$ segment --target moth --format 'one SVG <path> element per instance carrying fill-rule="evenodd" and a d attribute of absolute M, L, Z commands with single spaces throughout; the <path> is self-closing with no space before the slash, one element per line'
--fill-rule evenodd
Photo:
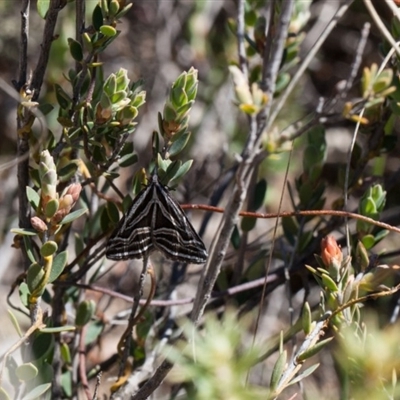
<path fill-rule="evenodd" d="M 108 241 L 106 248 L 106 257 L 113 260 L 121 260 L 146 257 L 155 250 L 159 250 L 166 257 L 172 260 L 188 263 L 202 264 L 206 262 L 208 255 L 204 244 L 177 201 L 170 196 L 168 188 L 159 182 L 158 175 L 154 173 L 149 184 L 135 197 L 129 210 L 120 222 Z"/>

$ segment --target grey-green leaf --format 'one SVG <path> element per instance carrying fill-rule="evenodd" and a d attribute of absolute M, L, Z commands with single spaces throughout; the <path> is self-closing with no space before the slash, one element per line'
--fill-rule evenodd
<path fill-rule="evenodd" d="M 68 253 L 67 251 L 63 251 L 58 254 L 57 255 L 54 259 L 52 264 L 52 268 L 50 273 L 49 282 L 50 283 L 54 281 L 60 276 L 64 269 L 67 263 Z"/>
<path fill-rule="evenodd" d="M 40 201 L 40 197 L 37 192 L 33 189 L 31 187 L 27 186 L 26 188 L 26 192 L 27 198 L 29 202 L 35 211 L 36 211 L 39 206 Z"/>
<path fill-rule="evenodd" d="M 73 222 L 76 218 L 77 219 L 83 215 L 88 211 L 86 210 L 88 209 L 84 208 L 75 211 L 67 215 L 60 223 L 61 225 Z"/>
<path fill-rule="evenodd" d="M 46 383 L 37 386 L 24 397 L 24 400 L 35 400 L 45 393 L 50 389 L 51 385 L 51 383 Z"/>

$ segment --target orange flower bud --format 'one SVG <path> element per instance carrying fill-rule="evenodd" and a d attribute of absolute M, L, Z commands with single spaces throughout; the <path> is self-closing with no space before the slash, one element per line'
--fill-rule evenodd
<path fill-rule="evenodd" d="M 341 266 L 340 265 L 343 259 L 343 254 L 334 237 L 329 235 L 321 240 L 321 257 L 324 264 L 329 269 L 333 264 Z"/>

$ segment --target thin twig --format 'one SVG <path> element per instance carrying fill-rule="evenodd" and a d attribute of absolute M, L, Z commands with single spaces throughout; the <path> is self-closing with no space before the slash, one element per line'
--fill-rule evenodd
<path fill-rule="evenodd" d="M 17 349 L 23 345 L 23 344 L 36 330 L 44 328 L 46 326 L 43 322 L 43 315 L 40 309 L 40 314 L 36 320 L 34 324 L 32 324 L 26 332 L 14 345 L 10 347 L 4 355 L 1 361 L 0 372 L 0 387 L 2 387 L 2 378 L 5 366 L 6 366 L 7 360 L 10 354 L 11 354 Z"/>
<path fill-rule="evenodd" d="M 138 318 L 136 314 L 139 307 L 141 298 L 143 294 L 143 289 L 149 263 L 148 255 L 143 258 L 143 267 L 140 276 L 138 289 L 134 295 L 133 300 L 131 312 L 128 322 L 127 328 L 120 340 L 118 346 L 118 350 L 121 356 L 121 360 L 119 372 L 118 377 L 120 378 L 123 374 L 129 354 L 132 337 L 133 326 L 137 323 Z"/>
<path fill-rule="evenodd" d="M 86 334 L 86 326 L 83 326 L 81 330 L 79 332 L 79 345 L 78 349 L 79 355 L 79 374 L 81 382 L 82 385 L 85 393 L 88 400 L 92 400 L 93 396 L 90 391 L 89 385 L 86 373 L 86 348 L 85 344 Z"/>
<path fill-rule="evenodd" d="M 283 211 L 279 213 L 263 213 L 244 211 L 239 212 L 240 216 L 252 217 L 266 219 L 299 216 L 321 216 L 344 217 L 363 221 L 384 229 L 386 229 L 393 232 L 400 233 L 400 228 L 391 225 L 383 222 L 377 221 L 371 218 L 355 213 L 342 210 L 304 210 L 300 211 Z M 224 212 L 224 208 L 216 207 L 207 205 L 191 204 L 185 204 L 180 206 L 184 209 L 199 209 L 222 213 Z"/>
<path fill-rule="evenodd" d="M 371 1 L 372 0 L 364 0 L 364 3 L 371 17 L 375 23 L 375 24 L 381 33 L 384 37 L 390 44 L 395 50 L 398 56 L 399 58 L 400 56 L 400 48 L 393 37 L 390 32 L 386 27 L 384 23 L 377 12 L 376 11 Z"/>
<path fill-rule="evenodd" d="M 286 103 L 288 98 L 297 84 L 306 69 L 314 58 L 316 54 L 331 32 L 336 26 L 338 22 L 348 9 L 354 0 L 345 0 L 339 7 L 336 13 L 328 25 L 324 30 L 316 42 L 312 47 L 302 63 L 291 80 L 287 87 L 283 93 L 280 97 L 272 112 L 268 121 L 266 129 L 268 130 L 273 124 L 276 118 Z"/>
<path fill-rule="evenodd" d="M 301 364 L 297 361 L 299 357 L 306 351 L 315 345 L 318 340 L 324 333 L 324 331 L 328 325 L 331 313 L 325 313 L 315 325 L 313 329 L 307 336 L 295 354 L 293 354 L 292 358 L 284 372 L 281 376 L 274 392 L 277 395 L 285 388 L 290 381 L 295 375 L 301 366 Z"/>
<path fill-rule="evenodd" d="M 19 93 L 22 87 L 26 84 L 27 80 L 28 59 L 27 56 L 28 49 L 29 27 L 29 20 L 30 0 L 23 0 L 21 10 L 21 19 L 20 42 L 20 47 L 19 52 L 20 56 L 19 61 L 19 74 L 18 81 L 16 85 L 16 88 Z"/>
<path fill-rule="evenodd" d="M 245 18 L 244 20 L 245 12 L 245 6 L 246 0 L 239 0 L 238 5 L 237 28 L 238 53 L 239 65 L 241 70 L 246 78 L 248 77 L 248 70 L 246 53 L 245 42 Z"/>
<path fill-rule="evenodd" d="M 33 74 L 31 83 L 30 87 L 33 92 L 33 100 L 37 100 L 40 94 L 41 89 L 43 82 L 48 63 L 50 53 L 51 45 L 54 39 L 54 32 L 57 20 L 58 14 L 65 5 L 67 3 L 63 0 L 51 0 L 49 8 L 46 16 L 46 20 L 43 35 L 40 54 L 36 67 Z"/>
<path fill-rule="evenodd" d="M 261 278 L 248 282 L 240 284 L 219 292 L 213 292 L 211 298 L 213 299 L 224 298 L 222 297 L 232 296 L 245 291 L 251 290 L 264 285 L 265 279 L 269 284 L 279 279 L 279 275 L 277 273 L 273 273 L 266 278 Z M 162 307 L 169 307 L 189 304 L 194 302 L 194 297 L 171 300 L 153 300 L 149 297 L 147 300 L 141 299 L 140 301 L 140 305 L 145 305 L 144 310 L 147 306 Z M 107 288 L 89 284 L 74 283 L 72 285 L 78 288 L 92 291 L 102 293 L 109 296 L 127 301 L 128 302 L 133 302 L 132 297 L 128 296 Z M 62 282 L 55 283 L 60 286 L 66 286 L 70 287 L 71 283 L 61 281 Z M 141 310 L 140 315 L 143 314 Z"/>
<path fill-rule="evenodd" d="M 85 19 L 86 1 L 84 0 L 76 0 L 76 6 L 75 4 L 76 10 L 75 32 L 75 38 L 81 45 L 82 47 L 83 43 L 82 34 L 84 32 L 85 28 Z M 82 67 L 81 63 L 77 61 L 76 60 L 75 67 L 76 72 L 77 72 L 81 71 Z"/>

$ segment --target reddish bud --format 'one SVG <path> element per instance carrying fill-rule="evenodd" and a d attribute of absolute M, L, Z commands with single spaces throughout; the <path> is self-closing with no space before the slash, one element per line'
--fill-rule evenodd
<path fill-rule="evenodd" d="M 337 243 L 335 238 L 330 235 L 322 239 L 321 244 L 321 257 L 325 266 L 328 267 L 331 265 L 332 261 L 339 263 L 341 263 L 343 259 L 343 255 L 341 250 Z"/>

